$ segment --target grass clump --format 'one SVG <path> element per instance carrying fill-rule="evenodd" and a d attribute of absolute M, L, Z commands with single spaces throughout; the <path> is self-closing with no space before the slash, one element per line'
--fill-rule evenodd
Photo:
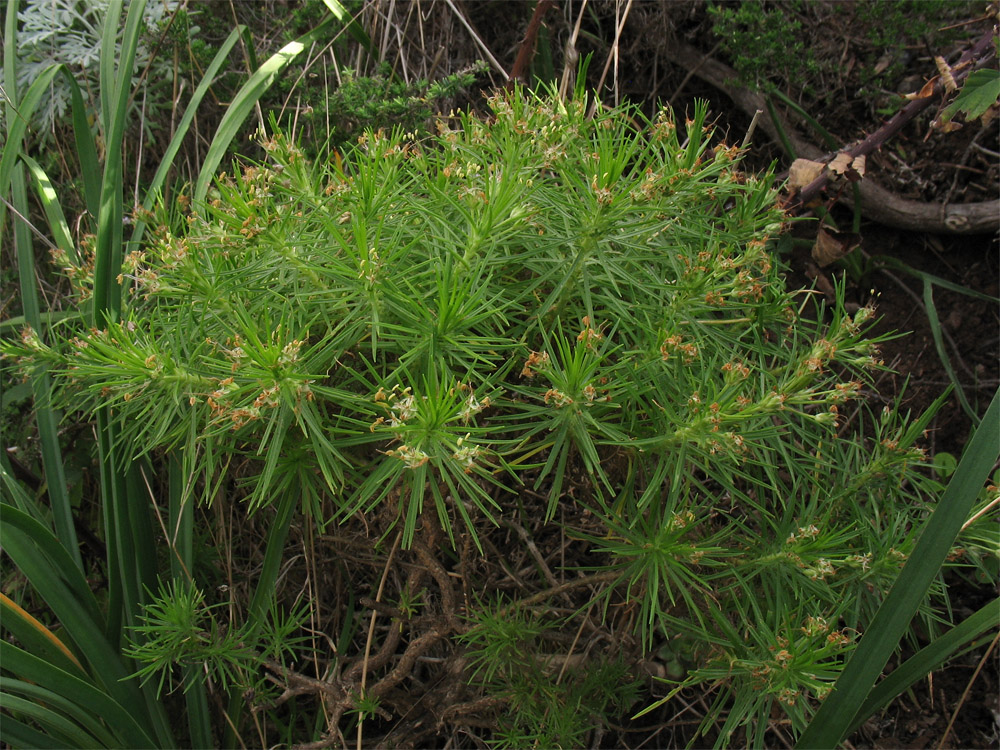
<path fill-rule="evenodd" d="M 468 689 L 493 696 L 481 706 L 533 707 L 498 728 L 499 743 L 585 743 L 565 705 L 571 698 L 606 723 L 633 709 L 640 661 L 667 653 L 674 693 L 702 683 L 716 687 L 716 700 L 700 731 L 723 747 L 740 736 L 761 747 L 772 715 L 784 715 L 800 733 L 907 558 L 930 499 L 921 489 L 921 422 L 906 423 L 893 407 L 870 415 L 863 404 L 871 373 L 882 369 L 877 343 L 864 335 L 874 311 L 812 310 L 809 296 L 788 292 L 767 245 L 784 227 L 772 178 L 741 172 L 738 149 L 713 141 L 703 105 L 679 123 L 667 109 L 637 130 L 634 109 L 601 110 L 588 120 L 584 101 L 496 94 L 489 122 L 466 115 L 440 123 L 436 137 L 367 131 L 339 160 L 309 161 L 291 140 L 278 134 L 264 142 L 267 159 L 220 176 L 205 205 L 164 207 L 146 219 L 153 237 L 128 254 L 118 281 L 127 292 L 123 315 L 93 329 L 57 328 L 46 345 L 30 330 L 3 349 L 28 367 L 44 361 L 55 374 L 59 404 L 87 415 L 106 408 L 118 427 L 118 446 L 131 461 L 173 459 L 188 499 L 245 503 L 247 513 L 274 512 L 263 566 L 245 616 L 263 623 L 273 603 L 282 550 L 293 523 L 326 532 L 341 524 L 388 570 L 396 553 L 413 552 L 435 584 L 389 583 L 385 599 L 420 603 L 396 610 L 384 643 L 398 644 L 410 669 L 428 644 L 459 638 L 468 652 Z M 509 586 L 493 536 L 520 523 L 552 528 L 557 522 L 569 552 L 560 572 L 570 583 L 555 587 L 543 557 L 535 592 L 505 609 L 459 601 L 446 568 L 460 572 L 471 591 Z M 361 723 L 402 709 L 391 701 L 401 667 L 365 678 L 371 636 L 345 626 L 338 654 L 315 652 L 288 663 L 318 679 L 353 650 L 366 653 L 338 676 L 338 696 L 323 706 L 333 727 L 346 715 Z M 533 637 L 587 625 L 620 648 L 587 650 L 587 666 L 561 673 L 552 664 L 570 664 L 576 639 L 554 638 L 544 654 L 523 646 Z M 159 650 L 132 652 L 162 679 L 172 641 L 150 632 L 172 607 L 167 589 L 147 612 L 142 632 Z M 571 604 L 562 619 L 535 613 L 557 593 Z M 212 651 L 228 684 L 239 684 L 237 659 Z M 598 669 L 605 690 L 592 706 L 588 669 Z M 928 601 L 920 619 L 931 629 L 942 617 Z M 187 612 L 210 613 L 187 589 Z"/>

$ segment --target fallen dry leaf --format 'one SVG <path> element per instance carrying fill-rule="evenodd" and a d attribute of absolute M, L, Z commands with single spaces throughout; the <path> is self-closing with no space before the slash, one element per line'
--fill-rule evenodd
<path fill-rule="evenodd" d="M 821 175 L 826 165 L 820 162 L 799 158 L 794 161 L 789 169 L 789 186 L 792 188 L 800 188 L 809 184 Z"/>
<path fill-rule="evenodd" d="M 913 100 L 926 98 L 933 95 L 938 76 L 935 76 L 925 83 L 919 92 L 904 95 L 904 98 L 908 100 Z"/>
<path fill-rule="evenodd" d="M 851 182 L 858 182 L 863 178 L 865 171 L 866 157 L 863 155 L 853 157 L 846 152 L 839 152 L 835 158 L 828 163 L 827 167 L 833 174 L 844 177 Z"/>
<path fill-rule="evenodd" d="M 864 177 L 866 168 L 866 155 L 862 154 L 854 158 L 851 164 L 851 168 L 859 175 L 859 179 Z"/>
<path fill-rule="evenodd" d="M 982 127 L 985 129 L 988 125 L 1000 112 L 1000 103 L 995 103 L 987 109 L 981 116 Z"/>
<path fill-rule="evenodd" d="M 821 268 L 829 265 L 843 257 L 859 246 L 862 239 L 860 234 L 845 232 L 839 232 L 820 227 L 811 253 L 812 257 Z"/>
<path fill-rule="evenodd" d="M 850 167 L 851 161 L 851 156 L 845 152 L 840 152 L 827 165 L 830 170 L 834 173 L 840 175 L 844 174 Z"/>
<path fill-rule="evenodd" d="M 931 128 L 943 133 L 950 133 L 962 129 L 962 124 L 951 120 L 946 120 L 944 121 L 940 118 L 936 118 L 931 124 Z"/>

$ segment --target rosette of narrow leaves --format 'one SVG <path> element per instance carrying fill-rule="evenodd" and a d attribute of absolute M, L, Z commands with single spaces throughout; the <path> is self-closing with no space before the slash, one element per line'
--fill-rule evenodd
<path fill-rule="evenodd" d="M 535 489 L 548 484 L 547 519 L 554 516 L 571 458 L 579 458 L 586 470 L 601 487 L 609 488 L 609 480 L 601 466 L 596 440 L 612 436 L 623 436 L 614 427 L 613 412 L 618 408 L 609 389 L 614 363 L 611 357 L 612 350 L 604 333 L 592 327 L 585 316 L 582 329 L 573 341 L 567 337 L 557 320 L 552 338 L 543 333 L 541 350 L 529 352 L 520 373 L 522 384 L 512 391 L 522 398 L 513 404 L 517 410 L 512 418 L 518 422 L 517 432 L 522 440 L 534 438 L 532 452 L 518 460 L 522 463 L 534 453 L 545 451 L 547 456 L 535 480 Z"/>
<path fill-rule="evenodd" d="M 496 394 L 489 386 L 478 391 L 467 383 L 454 381 L 446 376 L 436 380 L 424 380 L 418 388 L 395 385 L 389 393 L 382 387 L 374 396 L 374 402 L 385 412 L 371 426 L 371 432 L 391 445 L 371 470 L 355 496 L 355 506 L 370 510 L 385 500 L 392 490 L 398 489 L 399 514 L 403 519 L 403 543 L 410 545 L 429 491 L 434 504 L 438 520 L 453 542 L 452 512 L 456 512 L 479 545 L 470 511 L 474 509 L 494 523 L 492 513 L 499 508 L 483 484 L 497 484 L 492 475 L 492 447 L 487 430 L 476 426 L 476 416 L 489 407 Z"/>
<path fill-rule="evenodd" d="M 802 732 L 812 714 L 814 702 L 827 694 L 841 669 L 844 657 L 855 646 L 856 632 L 836 626 L 836 609 L 825 615 L 807 614 L 810 610 L 799 603 L 779 609 L 769 608 L 770 602 L 759 602 L 749 588 L 729 609 L 741 614 L 741 619 L 755 623 L 753 628 L 735 628 L 726 615 L 714 605 L 708 609 L 717 631 L 703 640 L 706 650 L 702 666 L 693 670 L 659 705 L 688 687 L 725 681 L 731 690 L 719 694 L 697 732 L 702 735 L 719 723 L 716 746 L 731 746 L 737 729 L 745 728 L 750 745 L 762 747 L 772 712 L 778 706 L 788 718 L 794 732 Z"/>
<path fill-rule="evenodd" d="M 135 674 L 143 684 L 155 680 L 157 697 L 179 688 L 185 692 L 207 679 L 223 689 L 238 686 L 260 690 L 265 681 L 256 674 L 267 660 L 282 661 L 294 653 L 296 645 L 307 639 L 296 635 L 308 613 L 302 606 L 287 614 L 274 607 L 257 627 L 246 624 L 239 627 L 228 627 L 218 615 L 229 603 L 206 604 L 204 593 L 191 584 L 174 580 L 161 587 L 158 593 L 145 607 L 139 623 L 134 627 L 130 644 L 124 652 L 142 665 Z M 176 673 L 181 667 L 179 681 Z"/>

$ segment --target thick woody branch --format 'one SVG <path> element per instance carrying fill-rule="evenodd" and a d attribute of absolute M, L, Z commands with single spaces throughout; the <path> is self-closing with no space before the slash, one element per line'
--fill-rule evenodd
<path fill-rule="evenodd" d="M 1000 200 L 963 204 L 929 203 L 900 198 L 866 177 L 859 183 L 862 213 L 868 219 L 885 225 L 906 230 L 948 234 L 973 234 L 995 232 L 1000 226 Z M 671 60 L 729 96 L 738 107 L 750 115 L 767 108 L 765 98 L 760 94 L 736 85 L 737 74 L 733 69 L 711 58 L 705 57 L 696 48 L 680 43 L 668 47 L 667 55 Z M 939 99 L 936 95 L 913 100 L 882 127 L 845 153 L 854 156 L 867 154 L 876 150 L 919 113 Z M 954 67 L 956 80 L 963 80 L 977 65 L 967 64 L 969 60 L 985 61 L 992 52 L 992 34 L 988 34 L 967 51 Z M 800 136 L 783 120 L 779 126 L 791 144 L 796 156 L 816 161 L 825 161 L 831 156 Z M 796 204 L 800 206 L 819 193 L 826 184 L 828 176 L 824 174 L 802 189 Z M 779 127 L 769 118 L 762 118 L 759 125 L 773 141 L 780 144 Z"/>

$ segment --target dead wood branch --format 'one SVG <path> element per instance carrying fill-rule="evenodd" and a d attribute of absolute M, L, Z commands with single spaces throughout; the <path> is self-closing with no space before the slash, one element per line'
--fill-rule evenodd
<path fill-rule="evenodd" d="M 1000 226 L 1000 201 L 986 201 L 977 203 L 955 204 L 916 201 L 904 199 L 883 188 L 868 177 L 859 182 L 862 214 L 870 220 L 903 230 L 947 234 L 978 234 L 995 232 Z M 729 96 L 737 106 L 751 116 L 758 110 L 766 108 L 765 96 L 736 85 L 737 73 L 726 65 L 703 55 L 694 47 L 678 42 L 666 48 L 670 60 Z M 853 156 L 873 151 L 920 111 L 931 105 L 938 97 L 930 96 L 915 100 L 881 129 L 847 152 Z M 780 125 L 796 152 L 795 156 L 823 162 L 831 156 L 800 136 L 787 122 Z M 762 118 L 759 125 L 774 142 L 781 144 L 778 128 L 770 118 Z M 816 194 L 825 183 L 805 186 L 802 193 Z M 977 51 L 982 56 L 982 39 L 966 55 Z M 991 43 L 992 34 L 986 37 L 986 50 Z M 840 199 L 845 202 L 851 202 L 849 194 Z M 896 120 L 907 111 L 907 120 Z M 967 73 L 971 65 L 963 69 Z"/>

